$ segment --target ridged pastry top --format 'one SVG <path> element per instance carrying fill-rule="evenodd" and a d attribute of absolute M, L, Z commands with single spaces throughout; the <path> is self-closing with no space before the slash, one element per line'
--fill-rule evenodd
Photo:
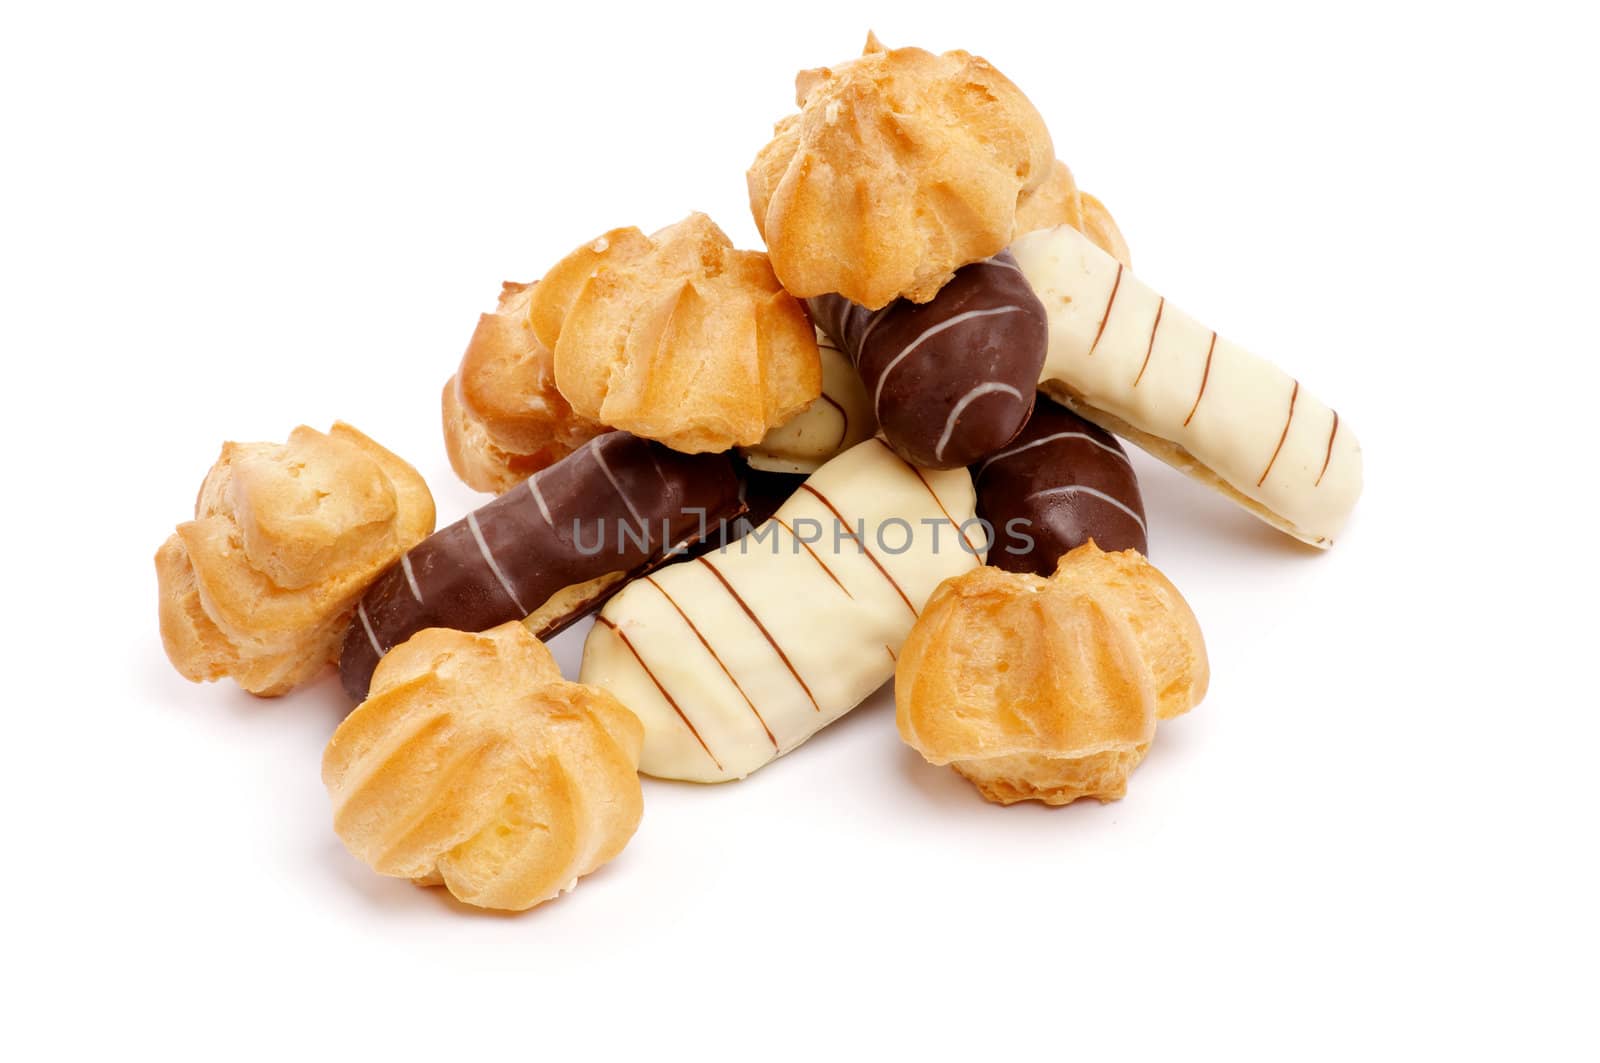
<path fill-rule="evenodd" d="M 618 700 L 602 690 L 563 680 L 550 651 L 517 622 L 477 634 L 435 628 L 420 632 L 386 656 L 374 674 L 371 696 L 338 727 L 324 754 L 322 776 L 333 803 L 335 830 L 348 849 L 380 873 L 446 886 L 457 899 L 483 907 L 520 911 L 552 898 L 621 851 L 642 818 L 642 797 L 636 770 L 642 738 L 641 724 Z"/>
<path fill-rule="evenodd" d="M 1116 797 L 1154 735 L 1157 721 L 1182 714 L 1203 698 L 1210 674 L 1198 622 L 1180 594 L 1164 576 L 1135 551 L 1107 555 L 1090 542 L 1063 557 L 1051 579 L 985 567 L 944 582 L 932 596 L 905 645 L 896 672 L 897 723 L 903 739 L 934 764 L 953 764 L 991 799 L 1004 802 L 1032 798 L 1060 804 L 1082 796 Z"/>
<path fill-rule="evenodd" d="M 1013 239 L 1018 196 L 1043 182 L 1054 164 L 1054 150 L 1043 119 L 1019 89 L 986 61 L 960 50 L 937 55 L 916 48 L 886 49 L 870 36 L 862 58 L 799 74 L 796 84 L 800 112 L 777 123 L 774 138 L 759 154 L 746 176 L 752 210 L 784 288 L 802 298 L 834 293 L 874 310 L 899 297 L 926 303 L 960 266 L 993 256 Z"/>
<path fill-rule="evenodd" d="M 336 423 L 327 435 L 302 425 L 284 443 L 226 443 L 200 489 L 194 520 L 182 524 L 157 554 L 163 640 L 171 661 L 186 678 L 202 682 L 232 675 L 245 689 L 264 695 L 281 694 L 331 661 L 350 611 L 367 583 L 432 530 L 435 513 L 431 496 L 416 470 L 348 425 Z"/>
<path fill-rule="evenodd" d="M 689 453 L 752 445 L 822 394 L 821 370 L 814 331 L 800 304 L 780 287 L 764 253 L 735 250 L 724 233 L 704 214 L 693 215 L 648 237 L 635 228 L 615 229 L 569 254 L 533 289 L 529 316 L 537 338 L 554 352 L 555 385 L 579 415 Z"/>

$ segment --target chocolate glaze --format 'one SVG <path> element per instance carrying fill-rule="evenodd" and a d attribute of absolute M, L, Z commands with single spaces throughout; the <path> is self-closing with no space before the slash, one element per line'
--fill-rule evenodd
<path fill-rule="evenodd" d="M 745 511 L 734 461 L 726 454 L 683 454 L 619 431 L 601 436 L 413 548 L 368 589 L 347 634 L 340 659 L 341 680 L 350 696 L 363 701 L 381 654 L 429 626 L 479 631 L 533 614 L 558 592 L 621 571 L 631 579 L 670 558 L 669 551 L 698 541 Z M 547 638 L 599 606 L 628 581 L 623 578 L 553 619 L 536 634 Z"/>
<path fill-rule="evenodd" d="M 1009 253 L 1003 252 L 993 258 L 961 268 L 928 304 L 898 300 L 874 312 L 832 293 L 806 300 L 814 321 L 853 359 L 871 397 L 883 436 L 895 452 L 912 464 L 940 470 L 978 462 L 1008 444 L 1027 421 L 1046 354 L 1047 321 L 1044 309 Z"/>
<path fill-rule="evenodd" d="M 1041 395 L 1025 428 L 1011 444 L 972 469 L 977 494 L 977 515 L 993 527 L 995 539 L 987 563 L 1009 571 L 1051 575 L 1062 555 L 1091 539 L 1105 552 L 1133 549 L 1145 555 L 1148 549 L 1143 504 L 1136 476 L 1123 448 L 1113 436 Z M 1030 549 L 1023 537 L 1010 530 L 1016 528 L 1034 541 Z"/>
<path fill-rule="evenodd" d="M 744 512 L 739 516 L 714 527 L 700 544 L 688 552 L 692 556 L 728 548 L 769 519 L 807 479 L 806 475 L 774 472 L 762 470 L 741 462 L 739 466 L 740 486 L 740 498 L 745 504 Z"/>

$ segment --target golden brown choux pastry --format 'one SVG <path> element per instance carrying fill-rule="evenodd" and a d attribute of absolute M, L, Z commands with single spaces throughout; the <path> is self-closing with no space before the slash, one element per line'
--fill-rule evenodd
<path fill-rule="evenodd" d="M 575 414 L 555 386 L 552 352 L 538 341 L 527 316 L 533 286 L 506 282 L 496 312 L 482 315 L 457 371 L 446 384 L 441 399 L 446 446 L 453 469 L 464 482 L 478 491 L 501 493 L 567 455 L 607 428 Z"/>
<path fill-rule="evenodd" d="M 771 428 L 784 423 L 822 394 L 821 366 L 814 331 L 801 305 L 779 286 L 764 253 L 735 250 L 724 233 L 704 214 L 693 215 L 648 237 L 633 228 L 613 230 L 569 254 L 532 290 L 530 318 L 538 340 L 554 352 L 555 384 L 577 414 L 687 453 L 715 452 L 758 443 Z"/>
<path fill-rule="evenodd" d="M 1091 541 L 1063 556 L 1052 578 L 983 567 L 945 581 L 931 598 L 901 652 L 895 679 L 896 721 L 903 739 L 933 764 L 949 764 L 991 801 L 1007 804 L 1031 799 L 1058 806 L 1086 796 L 1111 801 L 1124 795 L 1128 775 L 1144 756 L 1160 720 L 1183 714 L 1203 698 L 1210 675 L 1202 635 L 1192 611 L 1174 586 L 1138 552 L 1103 553 Z"/>
<path fill-rule="evenodd" d="M 1125 265 L 1131 267 L 1131 258 L 1125 241 L 1111 214 L 1098 199 L 1079 189 L 1069 168 L 1057 159 L 1048 178 L 1042 185 L 1022 197 L 1018 204 L 1016 231 L 1018 235 L 1066 224 L 1085 234 L 1093 243 Z"/>
<path fill-rule="evenodd" d="M 550 651 L 519 622 L 511 622 L 479 634 L 428 628 L 389 652 L 375 671 L 369 696 L 337 729 L 324 754 L 322 776 L 333 803 L 335 831 L 350 851 L 379 873 L 446 887 L 457 899 L 479 907 L 521 911 L 553 898 L 620 852 L 635 832 L 643 811 L 637 766 L 644 733 L 639 720 L 604 690 L 563 680 Z"/>
<path fill-rule="evenodd" d="M 777 123 L 774 139 L 761 150 L 746 176 L 752 213 L 769 249 L 773 268 L 787 290 L 802 299 L 834 292 L 874 310 L 901 296 L 920 303 L 930 300 L 959 267 L 997 254 L 1020 230 L 1014 227 L 1018 198 L 1046 180 L 1055 159 L 1043 118 L 1016 86 L 984 60 L 959 50 L 937 55 L 915 48 L 887 49 L 870 35 L 863 56 L 833 67 L 801 72 L 795 84 L 800 112 Z"/>
<path fill-rule="evenodd" d="M 412 467 L 347 424 L 335 423 L 326 435 L 304 426 L 295 429 L 286 444 L 228 442 L 202 485 L 193 521 L 182 523 L 156 554 L 163 645 L 172 663 L 186 678 L 198 682 L 231 677 L 252 694 L 275 696 L 310 678 L 334 660 L 358 598 L 370 581 L 433 530 L 436 511 L 425 483 Z"/>

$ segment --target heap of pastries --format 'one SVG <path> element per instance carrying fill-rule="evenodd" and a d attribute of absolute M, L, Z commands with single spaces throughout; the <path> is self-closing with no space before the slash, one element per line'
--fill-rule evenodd
<path fill-rule="evenodd" d="M 797 105 L 748 169 L 749 204 L 767 251 L 740 251 L 704 213 L 656 231 L 614 228 L 553 263 L 536 283 L 506 283 L 498 308 L 482 318 L 441 398 L 446 452 L 462 481 L 498 496 L 433 535 L 433 501 L 414 469 L 351 428 L 297 429 L 286 444 L 226 444 L 194 511 L 157 554 L 162 640 L 178 672 L 195 681 L 231 677 L 253 694 L 278 695 L 337 664 L 355 708 L 328 744 L 323 771 L 340 839 L 377 872 L 444 887 L 469 904 L 519 911 L 553 897 L 620 851 L 641 820 L 640 774 L 709 783 L 741 778 L 793 750 L 893 677 L 899 734 L 932 765 L 950 765 L 992 802 L 1116 800 L 1165 721 L 1203 698 L 1210 674 L 1198 620 L 1175 586 L 1147 560 L 1152 533 L 1126 440 L 1189 473 L 1295 538 L 1325 549 L 1339 533 L 1361 490 L 1361 453 L 1349 426 L 1291 376 L 1219 337 L 1134 278 L 1126 241 L 1102 202 L 1081 191 L 1031 101 L 989 62 L 965 53 L 886 48 L 872 37 L 861 57 L 798 75 Z M 577 683 L 563 680 L 542 640 L 593 613 Z"/>

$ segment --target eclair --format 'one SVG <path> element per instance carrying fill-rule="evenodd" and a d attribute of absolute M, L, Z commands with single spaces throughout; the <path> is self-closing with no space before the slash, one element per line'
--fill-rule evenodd
<path fill-rule="evenodd" d="M 1015 242 L 1011 251 L 1048 312 L 1049 348 L 1038 387 L 1076 412 L 1225 494 L 1257 517 L 1310 545 L 1326 549 L 1340 532 L 1362 488 L 1362 453 L 1350 426 L 1291 375 L 1234 344 L 1167 301 L 1077 230 L 1064 225 L 1028 234 Z"/>
<path fill-rule="evenodd" d="M 1008 571 L 1051 576 L 1062 556 L 1091 541 L 1107 553 L 1133 550 L 1148 555 L 1148 530 L 1140 488 L 1131 461 L 1114 436 L 1041 395 L 1025 429 L 1010 445 L 973 468 L 978 516 L 989 524 L 996 542 L 988 554 L 989 565 Z"/>
<path fill-rule="evenodd" d="M 892 675 L 897 654 L 923 604 L 942 579 L 976 568 L 987 544 L 973 520 L 973 490 L 967 470 L 923 471 L 904 462 L 879 440 L 872 438 L 834 459 L 808 478 L 771 519 L 725 550 L 674 563 L 631 583 L 601 610 L 585 644 L 580 681 L 608 690 L 640 717 L 646 731 L 639 770 L 665 778 L 712 782 L 742 778 L 792 749 L 861 702 Z"/>
<path fill-rule="evenodd" d="M 345 635 L 339 666 L 345 690 L 358 702 L 366 696 L 373 670 L 388 651 L 423 629 L 436 627 L 475 632 L 520 619 L 540 638 L 550 637 L 595 608 L 626 581 L 693 544 L 743 512 L 740 481 L 732 458 L 725 454 L 686 455 L 618 431 L 603 435 L 407 551 L 365 592 Z"/>
<path fill-rule="evenodd" d="M 887 443 L 905 460 L 925 468 L 947 469 L 972 464 L 1006 445 L 1025 425 L 1033 405 L 1038 375 L 1045 359 L 1047 336 L 1045 311 L 1012 257 L 1006 252 L 964 267 L 929 301 L 920 304 L 901 298 L 876 311 L 831 294 L 806 301 L 816 322 L 854 362 L 866 387 L 872 412 Z"/>

